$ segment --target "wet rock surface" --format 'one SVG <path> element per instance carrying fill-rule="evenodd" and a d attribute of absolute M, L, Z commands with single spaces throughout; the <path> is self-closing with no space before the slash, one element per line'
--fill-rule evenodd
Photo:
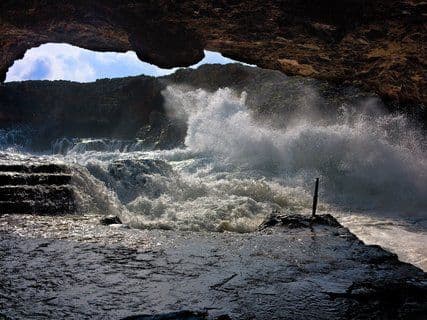
<path fill-rule="evenodd" d="M 27 163 L 23 162 L 8 162 L 0 163 L 0 215 L 12 213 L 19 214 L 47 214 L 52 215 L 71 214 L 76 211 L 76 207 L 73 189 L 70 184 L 72 177 L 70 170 L 65 164 L 45 163 Z"/>
<path fill-rule="evenodd" d="M 166 314 L 186 310 L 205 313 L 211 318 L 227 315 L 234 319 L 254 318 L 259 319 L 423 319 L 427 306 L 427 279 L 424 272 L 408 264 L 399 262 L 396 256 L 376 246 L 366 246 L 345 228 L 323 223 L 314 223 L 309 227 L 288 228 L 278 225 L 250 234 L 216 233 L 125 229 L 99 225 L 99 216 L 65 216 L 61 217 L 14 215 L 2 215 L 0 219 L 0 234 L 2 287 L 0 286 L 0 314 L 6 317 L 32 319 L 70 318 L 83 319 L 118 319 L 133 316 Z"/>
<path fill-rule="evenodd" d="M 116 224 L 122 224 L 122 222 L 120 218 L 116 216 L 108 216 L 101 218 L 100 221 L 101 224 L 106 226 Z"/>
<path fill-rule="evenodd" d="M 207 319 L 208 313 L 204 312 L 181 311 L 177 312 L 174 312 L 165 314 L 155 315 L 140 315 L 127 317 L 122 320 L 200 320 Z M 226 316 L 221 316 L 214 319 L 222 320 L 225 320 L 230 318 Z"/>
<path fill-rule="evenodd" d="M 270 227 L 279 226 L 290 228 L 308 228 L 314 225 L 322 225 L 334 227 L 340 227 L 340 225 L 336 219 L 332 216 L 328 214 L 324 215 L 307 216 L 295 215 L 277 215 L 277 214 L 269 217 L 259 226 L 258 230 L 264 230 Z"/>

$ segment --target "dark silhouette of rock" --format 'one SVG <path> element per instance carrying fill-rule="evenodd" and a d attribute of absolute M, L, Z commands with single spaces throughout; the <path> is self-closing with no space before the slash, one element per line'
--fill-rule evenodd
<path fill-rule="evenodd" d="M 280 226 L 290 228 L 308 228 L 314 225 L 324 225 L 334 227 L 338 227 L 342 226 L 339 223 L 332 215 L 328 214 L 312 216 L 304 216 L 296 214 L 286 215 L 277 215 L 273 214 L 264 221 L 257 229 L 262 230 L 272 227 L 276 226 Z"/>
<path fill-rule="evenodd" d="M 106 226 L 114 224 L 122 224 L 122 222 L 120 218 L 116 216 L 107 216 L 100 219 L 100 221 L 101 224 Z"/>

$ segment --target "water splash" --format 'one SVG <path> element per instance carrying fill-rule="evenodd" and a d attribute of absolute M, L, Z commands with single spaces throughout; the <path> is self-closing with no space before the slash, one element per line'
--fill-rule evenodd
<path fill-rule="evenodd" d="M 7 152 L 11 153 L 22 152 L 30 145 L 32 141 L 31 137 L 34 133 L 34 130 L 26 126 L 16 126 L 16 127 L 5 129 L 0 129 L 0 151 Z"/>
<path fill-rule="evenodd" d="M 424 214 L 427 203 L 425 195 L 427 188 L 427 161 L 424 136 L 411 128 L 407 119 L 401 115 L 389 115 L 373 112 L 372 101 L 367 101 L 361 108 L 365 112 L 356 112 L 355 108 L 343 107 L 337 120 L 333 122 L 301 116 L 282 129 L 274 129 L 255 122 L 245 104 L 245 93 L 238 95 L 228 89 L 221 89 L 212 94 L 202 90 L 186 91 L 170 86 L 165 94 L 170 108 L 179 108 L 177 114 L 186 115 L 188 120 L 188 130 L 185 142 L 189 150 L 197 154 L 208 154 L 220 162 L 260 175 L 277 178 L 284 185 L 292 186 L 301 185 L 308 187 L 316 176 L 322 177 L 324 190 L 323 197 L 333 204 L 363 209 L 395 211 L 401 213 Z"/>
<path fill-rule="evenodd" d="M 85 194 L 93 195 L 91 199 L 80 199 L 86 211 L 95 210 L 87 204 L 98 201 L 102 212 L 120 212 L 127 222 L 135 227 L 195 230 L 227 230 L 245 232 L 254 230 L 265 217 L 273 212 L 309 213 L 313 179 L 321 176 L 321 209 L 354 210 L 382 215 L 396 214 L 425 218 L 426 210 L 427 171 L 425 139 L 417 130 L 412 129 L 407 119 L 401 115 L 382 114 L 374 100 L 368 100 L 356 106 L 343 105 L 335 117 L 322 117 L 323 113 L 316 109 L 317 94 L 310 88 L 302 92 L 306 95 L 295 99 L 302 108 L 291 108 L 285 115 L 287 120 L 281 128 L 256 121 L 246 103 L 246 93 L 237 93 L 225 87 L 211 93 L 204 90 L 169 86 L 163 93 L 169 116 L 185 121 L 188 127 L 184 147 L 171 150 L 148 150 L 140 140 L 125 141 L 110 139 L 61 139 L 52 144 L 56 158 L 83 166 L 78 183 Z M 114 199 L 108 204 L 108 198 Z"/>
<path fill-rule="evenodd" d="M 263 219 L 273 212 L 307 213 L 310 209 L 313 177 L 322 177 L 321 209 L 342 208 L 389 215 L 393 213 L 424 216 L 427 205 L 424 195 L 427 185 L 425 152 L 421 135 L 411 128 L 406 117 L 383 114 L 374 109 L 376 102 L 370 101 L 356 107 L 343 106 L 335 120 L 323 119 L 315 109 L 315 93 L 303 101 L 306 118 L 301 111 L 287 115 L 291 119 L 280 129 L 255 121 L 245 102 L 246 93 L 239 94 L 225 88 L 212 93 L 199 89 L 168 87 L 163 93 L 170 116 L 186 120 L 188 128 L 184 148 L 148 151 L 138 142 L 123 142 L 105 139 L 86 139 L 77 141 L 65 151 L 64 160 L 85 165 L 91 176 L 103 182 L 126 208 L 126 219 L 132 227 L 246 232 L 254 230 Z"/>

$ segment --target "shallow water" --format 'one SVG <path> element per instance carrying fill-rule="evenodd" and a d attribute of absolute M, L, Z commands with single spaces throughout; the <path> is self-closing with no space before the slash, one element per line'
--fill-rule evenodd
<path fill-rule="evenodd" d="M 394 319 L 396 312 L 411 314 L 411 308 L 422 310 L 425 300 L 417 294 L 414 284 L 423 288 L 424 274 L 410 265 L 397 263 L 393 255 L 375 246 L 365 246 L 344 228 L 316 225 L 311 228 L 276 228 L 244 234 L 171 230 L 148 230 L 130 229 L 119 225 L 103 226 L 98 223 L 100 216 L 91 215 L 47 216 L 9 215 L 0 216 L 0 245 L 2 249 L 0 263 L 3 284 L 0 288 L 0 315 L 21 319 L 120 319 L 126 316 L 142 314 L 155 314 L 180 310 L 207 311 L 211 317 L 227 314 L 233 319 L 338 319 L 359 317 L 365 319 Z M 388 285 L 387 292 L 394 297 L 392 304 L 381 288 Z M 357 297 L 361 290 L 367 296 L 366 301 L 358 302 Z M 405 289 L 393 288 L 395 283 L 403 285 Z M 408 298 L 413 304 L 405 303 Z"/>

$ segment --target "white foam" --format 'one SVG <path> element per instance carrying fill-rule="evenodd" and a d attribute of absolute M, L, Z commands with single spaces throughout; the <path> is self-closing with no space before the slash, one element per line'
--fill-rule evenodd
<path fill-rule="evenodd" d="M 352 108 L 343 109 L 341 117 L 335 121 L 320 121 L 318 116 L 302 118 L 301 112 L 286 126 L 279 130 L 254 121 L 245 103 L 246 94 L 238 94 L 226 88 L 210 93 L 201 89 L 191 90 L 169 86 L 163 93 L 166 100 L 166 106 L 171 115 L 187 120 L 188 129 L 184 148 L 172 150 L 138 151 L 123 149 L 117 141 L 99 142 L 103 147 L 101 152 L 85 147 L 92 142 L 85 141 L 69 151 L 64 159 L 85 165 L 94 176 L 102 181 L 118 195 L 129 211 L 128 221 L 135 226 L 193 230 L 213 230 L 224 229 L 238 231 L 253 231 L 261 220 L 274 211 L 308 213 L 311 205 L 311 190 L 314 177 L 321 177 L 321 197 L 324 206 L 382 213 L 425 217 L 427 205 L 427 167 L 425 154 L 419 134 L 410 128 L 403 116 L 380 115 L 370 116 L 371 112 L 357 112 Z M 112 163 L 126 160 L 127 164 L 117 178 Z M 144 159 L 157 159 L 161 161 L 142 170 L 140 166 Z M 158 168 L 163 162 L 172 166 L 173 171 L 166 174 Z M 313 111 L 306 105 L 303 110 L 308 113 Z"/>
<path fill-rule="evenodd" d="M 228 89 L 221 89 L 213 93 L 209 93 L 203 90 L 183 91 L 179 88 L 169 87 L 165 94 L 169 108 L 179 108 L 178 114 L 185 114 L 188 119 L 188 132 L 185 142 L 188 149 L 196 154 L 211 155 L 223 168 L 227 165 L 234 166 L 240 170 L 252 171 L 266 176 L 279 178 L 286 185 L 310 185 L 315 176 L 321 177 L 325 197 L 332 203 L 361 208 L 416 213 L 424 214 L 427 207 L 427 162 L 424 141 L 416 131 L 410 129 L 406 119 L 402 116 L 380 115 L 369 116 L 365 113 L 355 113 L 353 109 L 343 110 L 341 118 L 334 123 L 301 119 L 280 130 L 270 128 L 254 122 L 245 104 L 245 93 L 239 96 Z"/>

